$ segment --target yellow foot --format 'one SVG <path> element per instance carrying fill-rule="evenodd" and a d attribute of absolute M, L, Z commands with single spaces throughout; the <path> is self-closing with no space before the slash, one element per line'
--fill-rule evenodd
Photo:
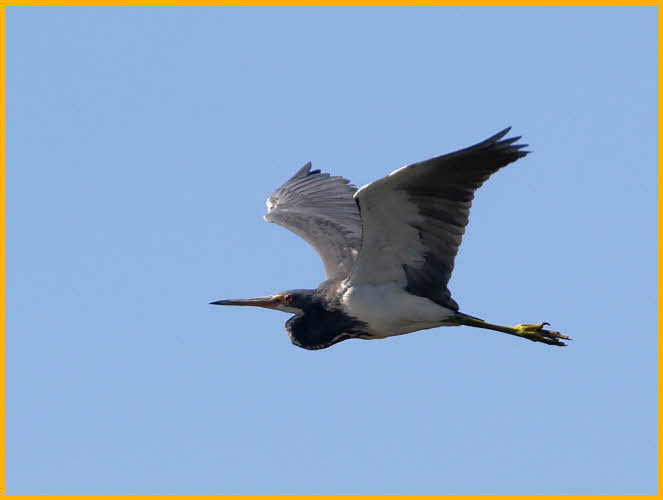
<path fill-rule="evenodd" d="M 570 338 L 558 332 L 544 329 L 543 327 L 550 324 L 546 322 L 542 323 L 533 325 L 527 324 L 520 324 L 513 327 L 517 335 L 521 336 L 535 342 L 542 342 L 551 345 L 565 346 L 566 344 L 559 339 L 571 340 Z"/>

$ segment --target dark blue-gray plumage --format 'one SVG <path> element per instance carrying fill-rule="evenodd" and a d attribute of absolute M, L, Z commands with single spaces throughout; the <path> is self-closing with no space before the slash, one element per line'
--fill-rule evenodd
<path fill-rule="evenodd" d="M 346 179 L 311 169 L 309 162 L 268 198 L 266 220 L 279 224 L 302 237 L 320 254 L 327 278 L 316 290 L 292 290 L 266 297 L 215 301 L 216 305 L 247 305 L 271 308 L 295 314 L 285 325 L 293 344 L 308 349 L 321 349 L 350 338 L 376 339 L 435 327 L 464 325 L 499 331 L 551 345 L 566 345 L 561 341 L 569 337 L 544 328 L 547 323 L 509 327 L 488 323 L 460 311 L 447 286 L 469 217 L 469 212 L 475 192 L 493 173 L 527 154 L 526 145 L 515 144 L 520 137 L 503 139 L 509 128 L 469 148 L 404 167 L 358 190 Z"/>

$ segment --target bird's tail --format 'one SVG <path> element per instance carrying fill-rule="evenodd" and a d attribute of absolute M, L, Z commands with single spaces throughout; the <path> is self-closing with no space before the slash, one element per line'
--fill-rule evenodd
<path fill-rule="evenodd" d="M 456 315 L 470 318 L 481 321 L 486 321 L 482 319 L 465 313 L 460 312 L 456 312 Z"/>

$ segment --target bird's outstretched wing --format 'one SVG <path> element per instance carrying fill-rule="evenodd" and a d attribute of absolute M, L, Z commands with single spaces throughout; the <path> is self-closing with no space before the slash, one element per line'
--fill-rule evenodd
<path fill-rule="evenodd" d="M 356 188 L 346 179 L 316 170 L 311 171 L 311 163 L 308 163 L 268 198 L 266 202 L 268 213 L 264 216 L 265 220 L 276 223 L 292 231 L 307 241 L 320 255 L 328 278 L 345 278 L 350 272 L 358 253 L 361 240 L 361 225 L 359 211 L 353 198 Z"/>
<path fill-rule="evenodd" d="M 458 306 L 451 298 L 447 285 L 452 272 L 456 255 L 469 218 L 469 213 L 475 190 L 496 171 L 526 154 L 521 148 L 527 146 L 514 144 L 520 137 L 502 139 L 511 128 L 507 129 L 484 141 L 468 148 L 401 168 L 387 176 L 363 187 L 354 194 L 360 208 L 363 232 L 360 252 L 348 280 L 351 286 L 373 284 L 397 283 L 411 293 L 428 298 L 444 306 L 457 310 Z"/>

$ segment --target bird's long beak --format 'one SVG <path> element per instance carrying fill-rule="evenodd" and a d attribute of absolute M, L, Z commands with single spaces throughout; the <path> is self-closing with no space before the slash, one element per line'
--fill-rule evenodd
<path fill-rule="evenodd" d="M 215 305 L 245 306 L 254 306 L 273 309 L 277 307 L 280 303 L 277 296 L 266 296 L 262 297 L 243 299 L 232 299 L 220 300 L 209 303 Z"/>

